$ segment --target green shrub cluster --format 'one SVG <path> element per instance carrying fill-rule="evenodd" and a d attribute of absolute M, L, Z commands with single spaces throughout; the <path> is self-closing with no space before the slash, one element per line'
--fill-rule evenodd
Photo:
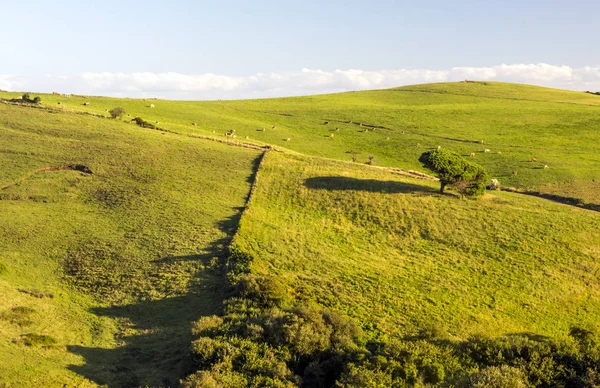
<path fill-rule="evenodd" d="M 353 320 L 323 307 L 304 304 L 295 300 L 291 287 L 279 278 L 256 275 L 250 271 L 251 257 L 234 248 L 231 252 L 228 265 L 232 294 L 225 302 L 224 315 L 202 317 L 193 325 L 192 357 L 197 371 L 182 382 L 184 387 L 233 387 L 248 386 L 295 387 L 400 387 L 425 385 L 467 387 L 524 387 L 528 386 L 557 387 L 571 386 L 580 387 L 600 385 L 600 341 L 595 333 L 579 328 L 573 328 L 568 339 L 559 342 L 530 334 L 513 335 L 499 338 L 473 337 L 465 341 L 452 341 L 436 330 L 423 330 L 420 336 L 399 338 L 387 338 L 372 332 L 378 330 L 366 324 L 362 328 Z"/>
<path fill-rule="evenodd" d="M 425 152 L 420 156 L 419 161 L 427 168 L 435 172 L 440 180 L 440 192 L 443 193 L 446 186 L 450 186 L 456 189 L 461 195 L 471 197 L 476 197 L 481 195 L 485 192 L 485 188 L 488 177 L 484 169 L 479 165 L 468 161 L 457 153 L 443 149 Z"/>
<path fill-rule="evenodd" d="M 14 99 L 10 101 L 19 102 L 24 102 L 26 103 L 37 104 L 41 103 L 41 98 L 38 96 L 37 96 L 32 99 L 28 93 L 24 93 L 21 97 L 21 99 Z"/>
<path fill-rule="evenodd" d="M 130 121 L 133 121 L 139 126 L 143 128 L 157 129 L 155 125 L 144 120 L 140 117 L 136 117 Z"/>
<path fill-rule="evenodd" d="M 126 112 L 124 108 L 122 107 L 117 107 L 109 111 L 109 113 L 113 119 L 119 118 L 123 116 Z"/>

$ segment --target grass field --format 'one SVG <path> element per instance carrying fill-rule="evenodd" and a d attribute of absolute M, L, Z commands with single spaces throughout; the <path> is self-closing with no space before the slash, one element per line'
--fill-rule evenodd
<path fill-rule="evenodd" d="M 252 271 L 258 274 L 281 277 L 299 300 L 309 300 L 353 317 L 367 327 L 373 325 L 389 335 L 416 335 L 421 328 L 433 325 L 440 327 L 453 337 L 464 339 L 473 334 L 502 335 L 509 333 L 531 332 L 552 337 L 566 335 L 570 327 L 577 324 L 598 329 L 600 320 L 600 287 L 596 279 L 600 271 L 600 216 L 596 212 L 578 209 L 537 198 L 510 193 L 492 192 L 479 201 L 459 200 L 455 197 L 438 195 L 436 182 L 396 176 L 358 165 L 275 153 L 270 153 L 263 164 L 252 204 L 244 216 L 233 247 L 254 257 Z"/>
<path fill-rule="evenodd" d="M 0 277 L 0 381 L 11 386 L 57 386 L 66 383 L 76 386 L 97 383 L 113 386 L 158 385 L 176 382 L 184 373 L 191 320 L 220 309 L 219 289 L 222 278 L 213 269 L 234 229 L 248 191 L 258 151 L 153 131 L 129 125 L 76 115 L 56 114 L 29 108 L 0 105 L 0 186 L 13 185 L 0 190 L 0 261 L 4 270 Z M 47 335 L 56 340 L 54 344 L 24 345 L 25 334 Z M 35 171 L 47 167 L 83 163 L 93 174 L 73 170 Z"/>
<path fill-rule="evenodd" d="M 255 317 L 252 308 L 237 313 L 225 272 L 228 248 L 252 259 L 246 275 L 281 283 L 296 305 L 318 306 L 357 321 L 368 339 L 408 338 L 430 329 L 451 341 L 463 341 L 477 334 L 494 337 L 522 333 L 566 341 L 575 325 L 599 333 L 600 215 L 596 210 L 600 205 L 600 96 L 515 84 L 462 82 L 305 97 L 236 101 L 172 101 L 53 95 L 43 95 L 40 107 L 0 104 L 0 360 L 0 386 L 175 386 L 198 367 L 190 357 L 191 322 L 214 313 Z M 439 146 L 470 156 L 502 183 L 537 195 L 493 191 L 476 201 L 438 194 L 438 182 L 397 175 L 382 166 L 425 171 L 418 161 L 419 154 Z M 121 119 L 108 119 L 108 109 L 123 106 L 128 114 Z M 141 128 L 130 121 L 138 116 L 162 129 Z M 287 361 L 291 371 L 303 369 L 301 360 Z M 274 146 L 264 157 L 261 149 L 234 145 Z M 15 98 L 19 93 L 0 92 L 0 98 Z M 228 129 L 236 129 L 236 139 L 224 136 Z M 364 164 L 373 155 L 375 167 Z M 252 185 L 252 199 L 245 209 Z M 577 203 L 580 208 L 557 202 Z"/>
<path fill-rule="evenodd" d="M 393 89 L 303 97 L 236 101 L 180 101 L 117 99 L 93 97 L 65 97 L 58 95 L 43 95 L 42 103 L 47 106 L 85 111 L 108 116 L 106 111 L 118 106 L 123 106 L 131 117 L 138 116 L 175 132 L 208 134 L 223 137 L 227 129 L 236 129 L 238 139 L 270 144 L 307 154 L 350 161 L 349 151 L 355 151 L 359 161 L 363 162 L 372 154 L 377 165 L 421 169 L 417 158 L 423 151 L 440 146 L 468 155 L 475 153 L 474 159 L 505 185 L 526 188 L 571 182 L 587 183 L 600 179 L 598 168 L 600 157 L 597 151 L 598 127 L 600 123 L 600 97 L 591 94 L 515 84 L 479 82 L 459 82 L 410 86 Z M 1 92 L 0 97 L 17 96 Z"/>

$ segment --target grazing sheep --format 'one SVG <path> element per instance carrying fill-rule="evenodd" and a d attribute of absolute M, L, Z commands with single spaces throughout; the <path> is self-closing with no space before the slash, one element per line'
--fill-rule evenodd
<path fill-rule="evenodd" d="M 515 169 L 512 173 L 513 176 L 517 176 L 518 174 L 516 170 Z"/>
<path fill-rule="evenodd" d="M 388 138 L 387 136 L 386 140 L 390 140 L 389 136 Z"/>
<path fill-rule="evenodd" d="M 497 154 L 501 154 L 501 151 L 498 151 Z"/>
<path fill-rule="evenodd" d="M 537 162 L 537 159 L 535 158 L 531 158 L 531 162 Z"/>
<path fill-rule="evenodd" d="M 486 186 L 486 189 L 489 190 L 499 190 L 500 188 L 500 183 L 498 179 L 491 179 L 491 180 L 490 184 Z"/>
<path fill-rule="evenodd" d="M 196 126 L 197 125 L 196 122 L 192 122 L 191 124 L 192 126 Z"/>
<path fill-rule="evenodd" d="M 249 136 L 246 136 L 245 139 L 249 139 Z"/>
<path fill-rule="evenodd" d="M 488 153 L 492 151 L 489 149 L 484 149 L 484 153 Z"/>
<path fill-rule="evenodd" d="M 149 108 L 150 107 L 151 108 L 155 108 L 154 104 L 150 104 Z"/>
<path fill-rule="evenodd" d="M 482 144 L 484 144 L 484 141 L 482 140 L 479 142 Z"/>
<path fill-rule="evenodd" d="M 339 129 L 337 126 L 335 129 L 336 132 L 340 130 Z"/>
<path fill-rule="evenodd" d="M 350 120 L 347 122 L 351 124 L 352 122 L 352 120 Z"/>
<path fill-rule="evenodd" d="M 334 138 L 334 134 L 332 132 L 329 136 L 330 138 Z"/>
<path fill-rule="evenodd" d="M 104 110 L 107 112 L 109 112 L 109 110 L 107 109 Z"/>
<path fill-rule="evenodd" d="M 326 121 L 322 124 L 325 125 L 330 124 L 328 123 L 330 122 Z"/>
<path fill-rule="evenodd" d="M 86 106 L 90 105 L 90 103 L 88 102 L 84 102 L 83 105 Z"/>
<path fill-rule="evenodd" d="M 275 129 L 277 127 L 274 125 L 273 124 L 272 129 Z"/>
<path fill-rule="evenodd" d="M 159 121 L 156 121 L 155 124 L 160 124 Z"/>
<path fill-rule="evenodd" d="M 291 141 L 291 138 L 287 138 L 285 139 L 283 140 L 287 142 Z"/>
<path fill-rule="evenodd" d="M 231 129 L 226 132 L 225 131 L 225 135 L 231 137 L 235 137 L 235 131 L 236 133 L 235 129 Z"/>
<path fill-rule="evenodd" d="M 57 102 L 58 105 L 61 105 L 61 102 Z"/>
<path fill-rule="evenodd" d="M 417 143 L 416 146 L 419 147 L 421 146 L 420 143 Z"/>
<path fill-rule="evenodd" d="M 471 157 L 475 157 L 476 156 L 475 152 L 471 152 L 469 156 Z"/>
<path fill-rule="evenodd" d="M 544 168 L 545 169 L 549 168 L 548 165 L 544 165 L 543 169 Z"/>
<path fill-rule="evenodd" d="M 438 152 L 440 150 L 441 148 L 441 147 L 439 144 L 437 147 Z"/>

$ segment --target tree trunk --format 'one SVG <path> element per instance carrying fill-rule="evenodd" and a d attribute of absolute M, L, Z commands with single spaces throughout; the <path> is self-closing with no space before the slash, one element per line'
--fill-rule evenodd
<path fill-rule="evenodd" d="M 444 190 L 447 184 L 447 182 L 441 181 L 440 182 L 441 186 L 440 187 L 440 193 L 443 194 L 444 192 Z"/>

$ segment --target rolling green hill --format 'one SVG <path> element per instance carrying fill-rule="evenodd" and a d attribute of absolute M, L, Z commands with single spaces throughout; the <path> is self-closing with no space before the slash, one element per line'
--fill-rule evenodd
<path fill-rule="evenodd" d="M 213 269 L 236 225 L 240 207 L 244 205 L 258 151 L 143 129 L 116 122 L 69 114 L 53 114 L 40 110 L 0 104 L 0 226 L 0 260 L 3 270 L 0 276 L 0 386 L 60 386 L 64 383 L 79 386 L 94 382 L 111 386 L 129 386 L 134 383 L 156 385 L 177 381 L 185 369 L 185 357 L 190 340 L 189 323 L 203 314 L 218 311 L 220 281 Z M 84 164 L 92 173 L 68 169 L 42 170 L 49 167 L 66 166 Z M 55 342 L 27 344 L 27 335 L 42 335 Z"/>
<path fill-rule="evenodd" d="M 0 103 L 0 359 L 0 385 L 15 386 L 175 386 L 188 375 L 187 386 L 333 386 L 408 386 L 422 384 L 461 386 L 489 377 L 546 386 L 597 381 L 592 366 L 600 363 L 599 292 L 600 208 L 600 96 L 515 84 L 462 82 L 305 97 L 235 101 L 174 101 L 43 95 L 41 105 Z M 475 201 L 438 193 L 436 181 L 397 174 L 412 170 L 426 172 L 418 161 L 419 154 L 440 146 L 460 153 L 483 166 L 504 185 L 529 193 L 494 191 Z M 107 111 L 121 105 L 128 115 L 111 120 Z M 158 129 L 141 128 L 130 120 L 139 116 Z M 0 92 L 0 98 L 13 99 L 20 94 Z M 373 155 L 375 167 L 364 164 Z M 224 134 L 235 128 L 235 138 Z"/>
<path fill-rule="evenodd" d="M 359 162 L 366 161 L 368 155 L 373 155 L 377 165 L 419 169 L 418 156 L 425 150 L 439 146 L 457 151 L 466 156 L 475 153 L 474 159 L 505 185 L 529 189 L 552 185 L 551 191 L 586 197 L 590 183 L 595 184 L 600 178 L 597 167 L 600 162 L 597 147 L 600 105 L 600 97 L 591 94 L 515 84 L 479 82 L 460 82 L 410 86 L 393 89 L 303 97 L 237 101 L 210 101 L 206 102 L 120 99 L 50 95 L 43 95 L 43 104 L 55 108 L 83 111 L 108 116 L 107 110 L 122 105 L 131 117 L 139 116 L 166 129 L 181 133 L 193 133 L 223 137 L 226 131 L 233 128 L 237 131 L 237 138 L 261 144 L 266 143 L 307 154 L 344 160 L 351 160 L 350 151 L 356 151 Z M 17 96 L 3 92 L 0 97 Z"/>

